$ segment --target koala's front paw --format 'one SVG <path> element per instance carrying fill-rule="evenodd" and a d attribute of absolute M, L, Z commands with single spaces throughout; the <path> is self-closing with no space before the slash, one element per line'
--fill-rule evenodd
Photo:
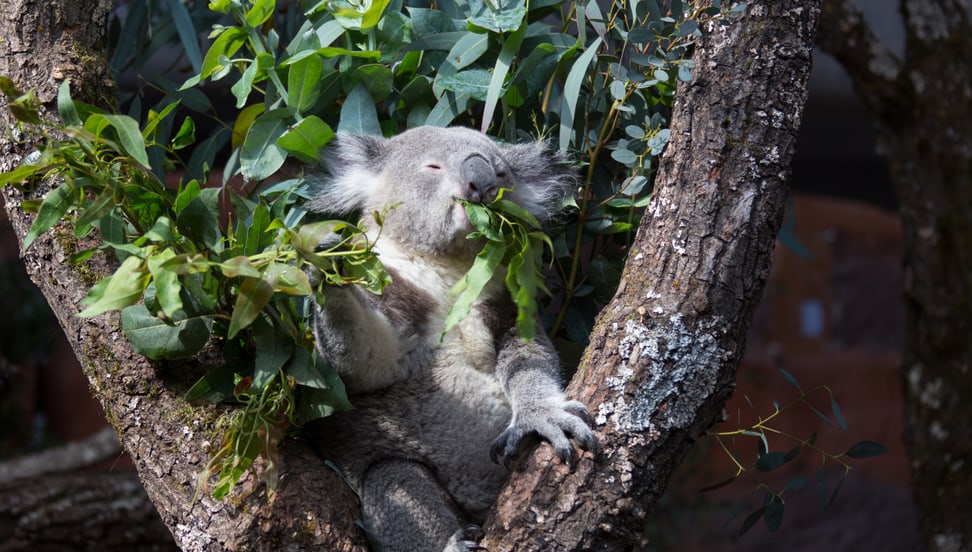
<path fill-rule="evenodd" d="M 514 413 L 514 419 L 504 432 L 494 440 L 489 454 L 493 462 L 498 462 L 501 457 L 504 465 L 509 468 L 511 461 L 517 456 L 522 440 L 530 434 L 536 434 L 550 442 L 553 446 L 559 458 L 566 464 L 571 465 L 574 459 L 574 449 L 569 439 L 571 436 L 583 450 L 597 450 L 597 440 L 590 428 L 592 420 L 586 408 L 582 403 L 558 398 L 549 398 Z"/>
<path fill-rule="evenodd" d="M 484 534 L 481 528 L 475 525 L 471 525 L 459 530 L 450 538 L 442 552 L 462 552 L 485 551 L 488 549 L 479 545 L 479 540 L 483 538 Z"/>

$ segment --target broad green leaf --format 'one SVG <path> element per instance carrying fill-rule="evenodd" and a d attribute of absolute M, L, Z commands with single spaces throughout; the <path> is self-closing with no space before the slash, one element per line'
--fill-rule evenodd
<path fill-rule="evenodd" d="M 231 144 L 233 148 L 239 147 L 243 144 L 251 126 L 258 116 L 265 112 L 265 107 L 263 103 L 259 103 L 246 107 L 240 111 L 234 123 Z"/>
<path fill-rule="evenodd" d="M 541 228 L 539 222 L 533 214 L 517 203 L 503 199 L 499 199 L 492 204 L 498 211 L 509 214 L 516 218 L 520 223 L 526 223 L 526 227 L 530 229 L 537 230 Z"/>
<path fill-rule="evenodd" d="M 81 120 L 75 105 L 70 96 L 70 79 L 65 79 L 58 88 L 57 106 L 60 117 L 65 126 L 77 126 L 81 125 Z"/>
<path fill-rule="evenodd" d="M 428 115 L 425 124 L 431 126 L 446 127 L 461 113 L 468 109 L 471 99 L 469 95 L 463 94 L 457 94 L 446 90 Z"/>
<path fill-rule="evenodd" d="M 378 119 L 375 104 L 364 84 L 359 82 L 347 97 L 341 108 L 338 132 L 363 135 L 381 135 L 381 129 Z"/>
<path fill-rule="evenodd" d="M 405 6 L 409 15 L 416 35 L 420 37 L 440 33 L 463 31 L 462 27 L 459 26 L 442 10 Z"/>
<path fill-rule="evenodd" d="M 276 109 L 258 116 L 248 130 L 240 155 L 240 161 L 241 171 L 244 177 L 251 181 L 262 180 L 271 176 L 282 166 L 286 158 L 286 152 L 276 142 L 287 128 L 286 119 L 290 116 L 285 109 Z"/>
<path fill-rule="evenodd" d="M 219 402 L 233 397 L 233 389 L 234 367 L 227 363 L 213 369 L 197 381 L 187 392 L 185 396 L 185 400 L 190 402 L 202 400 L 213 402 Z"/>
<path fill-rule="evenodd" d="M 364 13 L 361 23 L 361 30 L 369 30 L 377 25 L 385 9 L 391 1 L 389 0 L 372 0 L 370 5 Z"/>
<path fill-rule="evenodd" d="M 114 190 L 109 187 L 103 190 L 101 194 L 94 198 L 79 214 L 78 218 L 74 221 L 75 229 L 75 235 L 79 235 L 87 227 L 95 224 L 110 211 L 115 208 L 115 203 Z"/>
<path fill-rule="evenodd" d="M 601 38 L 597 37 L 574 62 L 565 81 L 561 109 L 561 117 L 559 139 L 559 147 L 561 152 L 566 153 L 572 144 L 574 121 L 582 83 L 589 74 L 588 70 L 591 62 L 594 58 L 601 43 Z M 573 144 L 577 149 L 581 149 L 581 144 Z"/>
<path fill-rule="evenodd" d="M 491 76 L 489 72 L 481 69 L 469 69 L 471 70 L 461 71 L 453 74 L 438 78 L 435 83 L 444 90 L 451 91 L 459 95 L 464 95 L 480 101 L 486 100 L 491 80 Z"/>
<path fill-rule="evenodd" d="M 273 294 L 273 289 L 264 279 L 250 278 L 244 278 L 238 289 L 238 295 L 235 303 L 227 333 L 227 338 L 233 338 L 243 329 L 250 325 L 262 311 L 269 301 Z"/>
<path fill-rule="evenodd" d="M 186 117 L 180 127 L 176 134 L 171 141 L 171 146 L 173 150 L 177 150 L 187 147 L 195 142 L 195 125 L 193 119 L 189 117 Z"/>
<path fill-rule="evenodd" d="M 177 195 L 173 204 L 173 210 L 177 215 L 192 201 L 199 196 L 201 190 L 197 180 L 190 180 Z"/>
<path fill-rule="evenodd" d="M 82 302 L 88 306 L 85 310 L 79 313 L 79 317 L 92 317 L 110 310 L 118 310 L 136 303 L 141 297 L 143 292 L 149 281 L 149 274 L 146 269 L 144 260 L 134 255 L 126 258 L 112 276 L 105 279 L 104 287 L 94 286 Z"/>
<path fill-rule="evenodd" d="M 150 165 L 147 154 L 145 142 L 141 132 L 137 121 L 132 118 L 125 115 L 112 115 L 95 115 L 91 117 L 103 117 L 108 124 L 115 129 L 120 145 L 126 154 L 139 163 L 142 167 L 148 169 Z"/>
<path fill-rule="evenodd" d="M 268 228 L 271 222 L 271 218 L 267 204 L 264 202 L 259 202 L 253 208 L 252 214 L 250 217 L 250 223 L 246 231 L 243 250 L 245 255 L 255 255 L 261 252 L 272 243 L 273 236 L 267 233 Z"/>
<path fill-rule="evenodd" d="M 174 321 L 167 321 L 155 316 L 142 304 L 125 307 L 121 312 L 122 330 L 127 339 L 131 342 L 135 351 L 149 358 L 158 360 L 186 358 L 195 354 L 206 344 L 210 335 L 211 321 L 208 317 L 196 316 Z M 194 386 L 195 393 L 201 390 Z"/>
<path fill-rule="evenodd" d="M 355 69 L 351 74 L 350 83 L 356 84 L 359 82 L 364 84 L 374 102 L 380 102 L 386 99 L 390 95 L 394 88 L 393 80 L 394 78 L 392 71 L 386 65 L 380 64 L 366 64 Z"/>
<path fill-rule="evenodd" d="M 245 22 L 251 27 L 259 27 L 269 19 L 273 13 L 275 5 L 275 0 L 252 0 L 252 7 L 245 13 Z"/>
<path fill-rule="evenodd" d="M 157 112 L 153 109 L 149 110 L 146 123 L 142 131 L 142 135 L 148 140 L 154 139 L 157 129 L 162 123 L 166 122 L 167 118 L 181 103 L 179 100 L 168 103 L 161 111 Z"/>
<path fill-rule="evenodd" d="M 306 273 L 295 266 L 282 263 L 272 263 L 266 271 L 265 280 L 273 287 L 274 291 L 286 293 L 290 295 L 312 295 L 313 291 L 311 287 Z"/>
<path fill-rule="evenodd" d="M 489 42 L 488 35 L 468 32 L 456 41 L 450 50 L 443 65 L 439 69 L 436 75 L 437 81 L 443 77 L 450 75 L 472 64 L 488 51 Z"/>
<path fill-rule="evenodd" d="M 299 114 L 303 113 L 313 107 L 317 101 L 321 90 L 321 78 L 323 74 L 323 59 L 317 55 L 311 55 L 291 65 L 288 74 L 287 103 L 291 110 Z"/>
<path fill-rule="evenodd" d="M 171 219 L 163 216 L 158 218 L 155 224 L 143 235 L 148 239 L 156 242 L 169 243 L 177 241 L 174 227 Z"/>
<path fill-rule="evenodd" d="M 74 203 L 73 192 L 70 186 L 65 182 L 50 191 L 41 204 L 38 214 L 24 239 L 24 250 L 26 250 L 36 238 L 48 230 L 59 221 Z"/>
<path fill-rule="evenodd" d="M 315 355 L 306 349 L 299 347 L 294 350 L 294 353 L 287 364 L 285 369 L 286 373 L 294 378 L 297 384 L 317 389 L 329 389 L 331 385 L 327 378 L 318 368 L 315 364 L 314 360 Z"/>
<path fill-rule="evenodd" d="M 151 255 L 147 258 L 147 265 L 154 282 L 158 301 L 164 314 L 171 319 L 184 308 L 181 296 L 181 287 L 177 273 L 163 264 L 176 256 L 175 251 L 169 247 L 155 254 Z"/>
<path fill-rule="evenodd" d="M 472 14 L 468 21 L 477 27 L 500 33 L 510 32 L 519 29 L 523 22 L 527 11 L 527 2 L 523 0 L 469 0 L 469 7 Z"/>
<path fill-rule="evenodd" d="M 216 252 L 222 251 L 222 233 L 219 223 L 220 218 L 219 211 L 219 188 L 207 188 L 200 191 L 198 195 L 187 204 L 179 213 L 176 222 L 181 234 L 190 238 Z"/>
<path fill-rule="evenodd" d="M 323 376 L 324 380 L 323 384 L 316 384 L 318 380 L 309 378 L 305 380 L 315 384 L 308 386 L 301 395 L 302 400 L 297 413 L 297 422 L 301 424 L 333 414 L 334 412 L 351 410 L 352 406 L 348 400 L 344 385 L 336 371 L 323 360 L 316 351 L 312 353 L 313 361 L 310 366 Z M 287 373 L 297 372 L 301 369 L 297 363 L 301 355 L 295 353 L 293 361 L 286 369 Z"/>
<path fill-rule="evenodd" d="M 25 182 L 36 173 L 49 170 L 57 165 L 51 162 L 49 158 L 42 154 L 41 158 L 28 162 L 24 162 L 19 165 L 12 171 L 0 174 L 0 186 L 12 183 L 16 184 Z"/>
<path fill-rule="evenodd" d="M 491 279 L 496 270 L 502 262 L 505 252 L 504 244 L 488 241 L 475 259 L 471 268 L 456 284 L 449 293 L 457 297 L 446 317 L 444 325 L 443 335 L 449 331 L 457 324 L 468 315 L 474 302 Z"/>
<path fill-rule="evenodd" d="M 231 86 L 230 90 L 236 99 L 236 108 L 241 109 L 246 105 L 253 87 L 253 83 L 257 80 L 260 68 L 260 63 L 255 59 L 248 64 L 246 68 L 241 74 L 239 79 Z"/>
<path fill-rule="evenodd" d="M 231 58 L 247 40 L 247 35 L 245 29 L 238 27 L 228 27 L 222 31 L 212 44 L 206 54 L 203 60 L 200 71 L 199 78 L 204 79 L 224 69 L 219 60 L 223 57 Z M 187 81 L 180 89 L 186 89 L 194 84 Z"/>
<path fill-rule="evenodd" d="M 332 129 L 318 117 L 311 115 L 303 119 L 295 125 L 287 129 L 277 141 L 277 145 L 281 147 L 290 154 L 307 163 L 313 163 L 319 161 L 321 148 L 325 146 L 335 135 Z"/>
<path fill-rule="evenodd" d="M 262 274 L 258 269 L 254 267 L 249 258 L 241 255 L 227 260 L 219 264 L 222 274 L 227 277 L 238 277 L 261 278 Z"/>
<path fill-rule="evenodd" d="M 295 347 L 293 341 L 288 337 L 277 332 L 267 316 L 259 316 L 254 320 L 252 325 L 255 349 L 255 356 L 253 382 L 253 387 L 258 390 L 262 390 L 267 383 L 277 376 L 279 372 L 289 360 L 294 352 Z"/>

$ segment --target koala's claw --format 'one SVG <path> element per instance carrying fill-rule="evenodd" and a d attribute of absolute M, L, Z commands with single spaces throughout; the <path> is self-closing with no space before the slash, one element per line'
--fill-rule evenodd
<path fill-rule="evenodd" d="M 560 404 L 548 403 L 536 406 L 515 416 L 515 421 L 494 440 L 490 450 L 490 459 L 497 464 L 501 458 L 508 469 L 512 460 L 517 457 L 524 440 L 528 435 L 535 434 L 550 442 L 561 461 L 572 467 L 576 458 L 575 450 L 568 437 L 572 437 L 582 449 L 598 452 L 598 442 L 590 428 L 593 421 L 585 406 L 577 401 L 556 401 Z"/>

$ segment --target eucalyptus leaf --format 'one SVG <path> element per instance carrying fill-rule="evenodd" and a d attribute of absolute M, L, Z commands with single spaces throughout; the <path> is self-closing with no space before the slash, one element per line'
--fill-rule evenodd
<path fill-rule="evenodd" d="M 122 331 L 133 347 L 135 351 L 149 358 L 159 360 L 185 358 L 190 357 L 199 351 L 209 339 L 211 327 L 210 317 L 198 316 L 190 317 L 175 321 L 167 321 L 151 314 L 144 305 L 132 305 L 121 310 Z"/>
<path fill-rule="evenodd" d="M 374 102 L 365 85 L 359 82 L 349 94 L 341 108 L 340 120 L 338 126 L 338 132 L 362 135 L 381 135 L 381 130 Z"/>

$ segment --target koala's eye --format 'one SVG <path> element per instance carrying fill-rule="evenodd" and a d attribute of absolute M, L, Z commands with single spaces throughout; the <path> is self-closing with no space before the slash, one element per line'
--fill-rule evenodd
<path fill-rule="evenodd" d="M 496 172 L 496 177 L 500 179 L 505 179 L 507 175 L 507 173 L 506 172 L 501 170 Z"/>
<path fill-rule="evenodd" d="M 423 167 L 428 170 L 436 171 L 440 171 L 443 168 L 441 164 L 433 162 L 426 162 Z"/>

